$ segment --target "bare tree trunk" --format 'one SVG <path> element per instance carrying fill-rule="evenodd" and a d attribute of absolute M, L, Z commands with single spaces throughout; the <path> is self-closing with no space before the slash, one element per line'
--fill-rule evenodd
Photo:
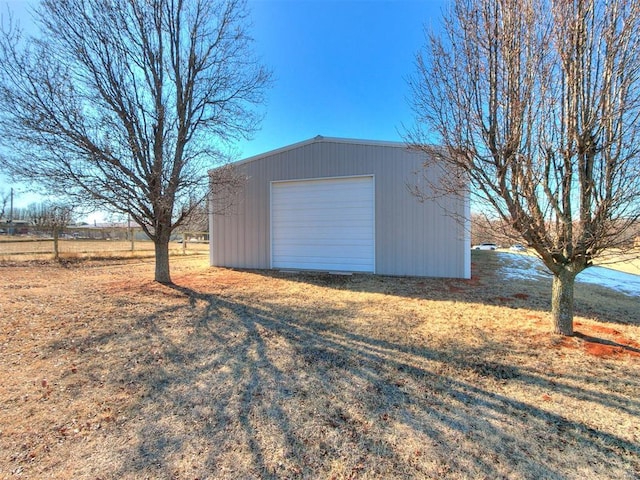
<path fill-rule="evenodd" d="M 575 274 L 571 271 L 566 269 L 561 269 L 558 273 L 554 273 L 552 287 L 552 320 L 554 333 L 567 336 L 573 336 L 573 315 Z"/>
<path fill-rule="evenodd" d="M 172 283 L 170 275 L 169 262 L 169 239 L 167 235 L 167 238 L 162 238 L 156 239 L 155 244 L 155 281 L 164 284 L 170 284 Z"/>
<path fill-rule="evenodd" d="M 173 283 L 171 280 L 171 275 L 169 272 L 169 242 L 171 235 L 171 230 L 163 226 L 157 225 L 156 235 L 153 241 L 154 243 L 156 255 L 156 265 L 155 282 L 168 284 Z"/>

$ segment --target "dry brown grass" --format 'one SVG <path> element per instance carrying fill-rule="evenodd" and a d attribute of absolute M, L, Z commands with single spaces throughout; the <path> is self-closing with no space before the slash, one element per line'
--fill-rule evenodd
<path fill-rule="evenodd" d="M 153 264 L 149 259 L 102 262 L 8 264 L 0 268 L 0 478 L 140 478 L 637 478 L 640 474 L 640 326 L 638 299 L 583 285 L 577 293 L 577 336 L 566 340 L 547 333 L 548 285 L 523 281 L 502 282 L 497 274 L 500 261 L 489 252 L 474 253 L 474 276 L 471 281 L 270 273 L 208 268 L 206 257 L 173 257 L 174 287 L 151 283 Z"/>

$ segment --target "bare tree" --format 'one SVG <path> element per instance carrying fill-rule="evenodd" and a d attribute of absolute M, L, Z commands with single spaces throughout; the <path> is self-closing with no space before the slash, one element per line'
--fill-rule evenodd
<path fill-rule="evenodd" d="M 205 199 L 196 205 L 185 219 L 183 226 L 183 230 L 192 231 L 206 231 L 208 227 L 208 220 L 209 214 L 225 215 L 229 213 L 239 200 L 238 194 L 246 187 L 247 177 L 234 164 L 226 164 L 209 172 L 209 188 L 211 192 L 215 192 L 215 204 Z"/>
<path fill-rule="evenodd" d="M 206 201 L 202 201 L 202 202 L 192 209 L 189 215 L 185 220 L 182 225 L 180 230 L 183 232 L 205 232 L 208 227 L 208 219 L 206 207 Z"/>
<path fill-rule="evenodd" d="M 4 191 L 0 190 L 0 219 L 4 219 L 7 212 L 10 200 L 10 193 L 5 193 Z"/>
<path fill-rule="evenodd" d="M 565 335 L 573 334 L 573 294 L 575 277 L 610 249 L 630 246 L 633 229 L 640 219 L 640 2 L 632 0 L 455 0 L 445 19 L 442 35 L 429 34 L 427 48 L 417 56 L 417 72 L 410 81 L 417 126 L 406 135 L 411 147 L 429 152 L 440 167 L 454 174 L 447 188 L 476 197 L 476 210 L 491 212 L 490 217 L 503 223 L 505 231 L 513 230 L 536 252 L 553 275 L 552 302 L 553 332 Z M 436 185 L 420 194 L 435 195 Z M 444 148 L 428 147 L 434 141 Z"/>
<path fill-rule="evenodd" d="M 43 0 L 35 16 L 41 32 L 38 37 L 24 38 L 14 25 L 5 25 L 0 41 L 0 139 L 11 153 L 0 159 L 14 175 L 39 184 L 49 193 L 63 195 L 82 205 L 90 203 L 129 215 L 155 243 L 155 281 L 170 283 L 168 247 L 170 236 L 207 193 L 207 168 L 224 161 L 224 151 L 232 141 L 251 135 L 261 119 L 254 107 L 263 104 L 263 94 L 271 76 L 251 52 L 252 41 L 246 30 L 248 15 L 245 0 Z"/>
<path fill-rule="evenodd" d="M 507 227 L 510 226 L 499 220 L 493 220 L 487 215 L 483 213 L 475 212 L 471 214 L 470 230 L 471 228 L 471 244 L 474 245 L 486 242 L 491 242 L 503 247 L 515 243 L 521 243 L 520 237 L 518 233 Z"/>
<path fill-rule="evenodd" d="M 73 209 L 71 206 L 59 203 L 43 202 L 45 203 L 35 203 L 28 206 L 27 211 L 28 218 L 36 230 L 47 233 L 51 233 L 53 239 L 54 255 L 55 260 L 59 260 L 59 236 L 72 221 Z"/>

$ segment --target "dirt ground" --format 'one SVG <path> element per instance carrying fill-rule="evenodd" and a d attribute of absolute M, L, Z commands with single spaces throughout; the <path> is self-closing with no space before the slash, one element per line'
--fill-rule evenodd
<path fill-rule="evenodd" d="M 640 476 L 640 300 L 594 286 L 582 286 L 576 293 L 576 337 L 562 338 L 549 334 L 548 306 L 551 282 L 502 281 L 496 273 L 499 266 L 491 252 L 475 253 L 472 280 L 388 278 L 365 275 L 342 276 L 243 271 L 208 267 L 206 256 L 172 257 L 173 287 L 152 283 L 153 264 L 150 259 L 94 261 L 2 263 L 0 270 L 0 478 L 106 479 L 411 478 L 573 478 L 632 479 Z"/>

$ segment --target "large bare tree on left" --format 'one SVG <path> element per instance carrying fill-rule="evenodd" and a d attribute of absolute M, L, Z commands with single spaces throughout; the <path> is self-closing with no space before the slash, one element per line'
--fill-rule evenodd
<path fill-rule="evenodd" d="M 250 137 L 259 124 L 261 107 L 271 76 L 252 51 L 253 42 L 248 33 L 248 11 L 245 0 L 43 0 L 33 14 L 40 33 L 26 37 L 12 22 L 4 22 L 0 42 L 0 141 L 3 147 L 0 163 L 16 177 L 39 185 L 47 192 L 128 214 L 143 228 L 155 244 L 155 281 L 170 284 L 169 237 L 207 193 L 206 169 L 224 160 L 223 153 L 235 139 Z"/>

